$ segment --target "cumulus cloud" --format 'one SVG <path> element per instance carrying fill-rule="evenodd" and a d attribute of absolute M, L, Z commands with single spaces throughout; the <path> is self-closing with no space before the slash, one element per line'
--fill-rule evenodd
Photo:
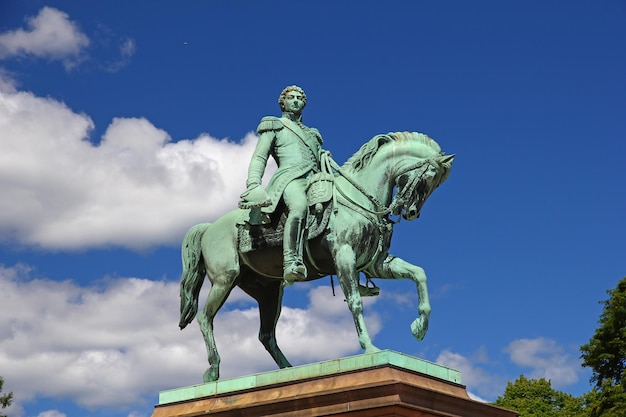
<path fill-rule="evenodd" d="M 473 392 L 467 392 L 474 399 L 485 402 L 483 397 L 493 397 L 503 391 L 502 387 L 506 384 L 501 375 L 496 376 L 480 365 L 486 365 L 489 361 L 486 353 L 483 349 L 479 349 L 478 351 L 469 357 L 464 356 L 458 353 L 447 350 L 443 350 L 438 356 L 435 362 L 441 365 L 457 370 L 461 372 L 462 382 L 466 386 L 471 387 Z"/>
<path fill-rule="evenodd" d="M 511 361 L 519 366 L 532 369 L 530 374 L 525 376 L 535 379 L 544 378 L 551 381 L 553 387 L 558 388 L 566 386 L 577 382 L 579 378 L 580 366 L 578 359 L 566 353 L 564 348 L 558 344 L 553 340 L 545 338 L 537 338 L 533 339 L 522 339 L 516 340 L 510 343 L 505 350 L 510 354 Z"/>
<path fill-rule="evenodd" d="M 211 220 L 236 206 L 238 195 L 244 190 L 248 163 L 258 138 L 252 132 L 239 142 L 214 138 L 205 134 L 193 139 L 172 142 L 169 134 L 143 118 L 115 118 L 97 145 L 88 140 L 94 125 L 89 116 L 74 112 L 61 102 L 22 91 L 0 91 L 0 192 L 4 196 L 0 203 L 0 234 L 6 239 L 14 239 L 23 244 L 55 249 L 73 249 L 113 245 L 135 248 L 178 242 L 192 224 Z M 273 162 L 269 164 L 268 175 L 277 168 Z"/>
<path fill-rule="evenodd" d="M 16 85 L 17 83 L 15 79 L 15 75 L 0 66 L 0 92 L 2 91 L 14 93 L 17 91 Z"/>
<path fill-rule="evenodd" d="M 76 23 L 70 20 L 67 14 L 57 9 L 50 7 L 43 7 L 38 15 L 27 19 L 27 29 L 17 29 L 0 34 L 0 60 L 15 56 L 32 56 L 62 61 L 67 68 L 74 66 L 80 59 L 81 52 L 90 44 L 89 38 L 81 31 Z"/>
<path fill-rule="evenodd" d="M 509 355 L 512 363 L 522 368 L 530 368 L 530 373 L 522 372 L 526 377 L 534 379 L 544 378 L 549 380 L 556 389 L 576 383 L 579 378 L 580 364 L 573 356 L 566 353 L 566 349 L 552 340 L 544 338 L 520 339 L 512 342 L 504 349 Z M 489 358 L 485 349 L 480 349 L 468 356 L 447 350 L 442 351 L 436 359 L 436 363 L 461 371 L 463 384 L 471 388 L 473 392 L 468 392 L 472 398 L 485 401 L 481 398 L 494 398 L 503 393 L 507 382 L 513 380 L 518 376 L 511 376 L 503 375 L 496 361 Z"/>
<path fill-rule="evenodd" d="M 146 396 L 153 396 L 161 390 L 201 383 L 204 370 L 207 366 L 203 339 L 196 323 L 184 331 L 178 331 L 178 283 L 137 278 L 106 278 L 91 286 L 81 286 L 71 281 L 58 282 L 38 277 L 25 266 L 0 267 L 0 293 L 4 295 L 0 308 L 0 316 L 5 318 L 0 324 L 0 369 L 20 402 L 43 398 L 67 398 L 85 407 L 153 405 L 146 402 Z M 282 349 L 294 365 L 360 353 L 352 318 L 341 297 L 331 297 L 329 287 L 311 287 L 309 294 L 309 305 L 305 308 L 284 307 L 277 328 L 277 337 Z M 237 289 L 215 319 L 215 333 L 221 356 L 222 378 L 232 377 L 276 369 L 276 365 L 258 341 L 258 313 L 255 302 Z M 376 315 L 367 318 L 370 332 L 374 336 L 382 327 Z M 63 411 L 49 410 L 45 416 L 61 416 Z M 205 284 L 202 295 L 206 296 L 209 285 Z"/>

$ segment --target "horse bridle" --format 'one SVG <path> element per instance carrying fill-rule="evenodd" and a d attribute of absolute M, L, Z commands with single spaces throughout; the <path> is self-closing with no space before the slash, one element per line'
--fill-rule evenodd
<path fill-rule="evenodd" d="M 378 217 L 384 217 L 390 214 L 395 215 L 399 215 L 405 207 L 407 200 L 407 195 L 411 190 L 415 190 L 422 181 L 424 175 L 430 166 L 436 166 L 436 162 L 431 158 L 414 164 L 402 170 L 402 172 L 396 175 L 396 183 L 397 191 L 390 205 L 387 207 L 362 187 L 333 160 L 330 158 L 330 166 L 334 169 L 369 200 L 374 204 L 376 210 L 371 210 L 355 201 L 347 195 L 340 187 L 336 185 L 337 191 L 347 200 L 354 205 L 365 211 Z M 410 172 L 425 167 L 421 174 L 412 176 L 402 187 L 399 183 L 400 178 Z"/>

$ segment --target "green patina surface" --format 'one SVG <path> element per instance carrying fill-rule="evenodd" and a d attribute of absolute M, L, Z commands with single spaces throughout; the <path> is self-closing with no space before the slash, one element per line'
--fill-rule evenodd
<path fill-rule="evenodd" d="M 434 363 L 389 350 L 384 350 L 379 352 L 359 355 L 322 362 L 288 368 L 236 378 L 206 383 L 175 389 L 160 392 L 159 399 L 159 405 L 195 399 L 218 394 L 223 394 L 293 381 L 337 374 L 389 365 L 423 374 L 450 382 L 461 384 L 461 372 Z"/>
<path fill-rule="evenodd" d="M 304 91 L 296 86 L 288 86 L 279 96 L 281 117 L 265 116 L 257 128 L 258 140 L 248 170 L 247 188 L 241 196 L 239 209 L 228 212 L 213 222 L 195 225 L 186 233 L 181 249 L 183 267 L 180 290 L 180 329 L 185 328 L 197 316 L 206 347 L 209 366 L 202 377 L 206 383 L 219 380 L 220 357 L 214 335 L 214 319 L 234 287 L 238 286 L 258 302 L 260 318 L 259 340 L 280 368 L 292 367 L 276 341 L 276 325 L 280 316 L 284 286 L 297 282 L 319 279 L 332 274 L 336 275 L 354 322 L 359 344 L 366 354 L 378 352 L 368 332 L 363 312 L 362 296 L 376 296 L 379 291 L 372 279 L 411 280 L 415 284 L 418 297 L 417 316 L 410 325 L 413 336 L 420 342 L 426 335 L 431 311 L 426 274 L 422 268 L 389 253 L 394 224 L 402 218 L 408 221 L 418 219 L 423 205 L 435 189 L 447 179 L 455 155 L 445 155 L 435 140 L 420 132 L 391 132 L 374 136 L 368 141 L 340 167 L 322 147 L 322 138 L 318 130 L 302 124 L 302 112 L 306 103 Z M 279 166 L 265 188 L 261 182 L 270 155 Z M 211 283 L 205 307 L 199 311 L 199 293 L 206 277 Z M 267 378 L 274 380 L 274 374 L 252 377 L 250 384 L 257 384 Z M 310 372 L 302 367 L 276 375 Z M 216 390 L 235 382 L 228 381 L 214 386 Z M 366 287 L 360 284 L 361 272 L 367 278 Z M 239 243 L 252 240 L 253 234 L 258 245 Z M 305 240 L 309 256 L 303 257 Z M 243 379 L 236 381 L 239 385 L 249 383 Z M 197 389 L 212 390 L 208 385 Z M 318 235 L 308 236 L 313 229 Z"/>

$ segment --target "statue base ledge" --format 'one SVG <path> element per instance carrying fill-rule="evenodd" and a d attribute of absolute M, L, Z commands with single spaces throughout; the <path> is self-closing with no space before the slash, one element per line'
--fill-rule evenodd
<path fill-rule="evenodd" d="M 258 374 L 164 391 L 159 394 L 159 402 L 151 417 L 189 417 L 209 414 L 220 416 L 252 416 L 297 417 L 331 415 L 336 416 L 367 417 L 382 416 L 515 417 L 517 413 L 472 400 L 461 383 L 460 372 L 440 365 L 389 350 L 365 354 Z"/>

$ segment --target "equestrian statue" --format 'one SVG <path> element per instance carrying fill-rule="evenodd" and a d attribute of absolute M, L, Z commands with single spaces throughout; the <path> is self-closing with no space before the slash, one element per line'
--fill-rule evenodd
<path fill-rule="evenodd" d="M 367 142 L 342 166 L 336 165 L 329 152 L 322 149 L 322 138 L 318 130 L 302 124 L 302 111 L 306 104 L 306 96 L 301 88 L 289 85 L 279 96 L 282 117 L 263 117 L 257 130 L 259 139 L 249 166 L 247 183 L 238 208 L 209 223 L 198 224 L 187 232 L 182 245 L 183 270 L 180 291 L 180 329 L 184 328 L 197 316 L 207 349 L 209 366 L 204 375 L 205 383 L 219 379 L 220 358 L 215 342 L 213 328 L 214 318 L 234 287 L 238 286 L 258 302 L 260 318 L 259 339 L 280 368 L 292 366 L 279 348 L 275 335 L 276 325 L 281 311 L 284 286 L 336 275 L 354 320 L 360 346 L 367 353 L 379 350 L 372 342 L 364 322 L 362 296 L 377 295 L 379 290 L 371 279 L 409 279 L 415 282 L 418 295 L 418 316 L 410 326 L 416 340 L 422 340 L 428 328 L 430 309 L 425 270 L 388 253 L 396 215 L 410 221 L 419 217 L 422 206 L 434 190 L 448 178 L 454 155 L 445 155 L 438 144 L 425 134 L 414 132 L 395 132 L 377 135 Z M 278 167 L 265 189 L 260 182 L 270 154 L 276 160 Z M 203 309 L 198 315 L 199 293 L 206 276 L 211 281 L 211 287 Z M 361 271 L 365 275 L 366 285 L 359 284 Z"/>

